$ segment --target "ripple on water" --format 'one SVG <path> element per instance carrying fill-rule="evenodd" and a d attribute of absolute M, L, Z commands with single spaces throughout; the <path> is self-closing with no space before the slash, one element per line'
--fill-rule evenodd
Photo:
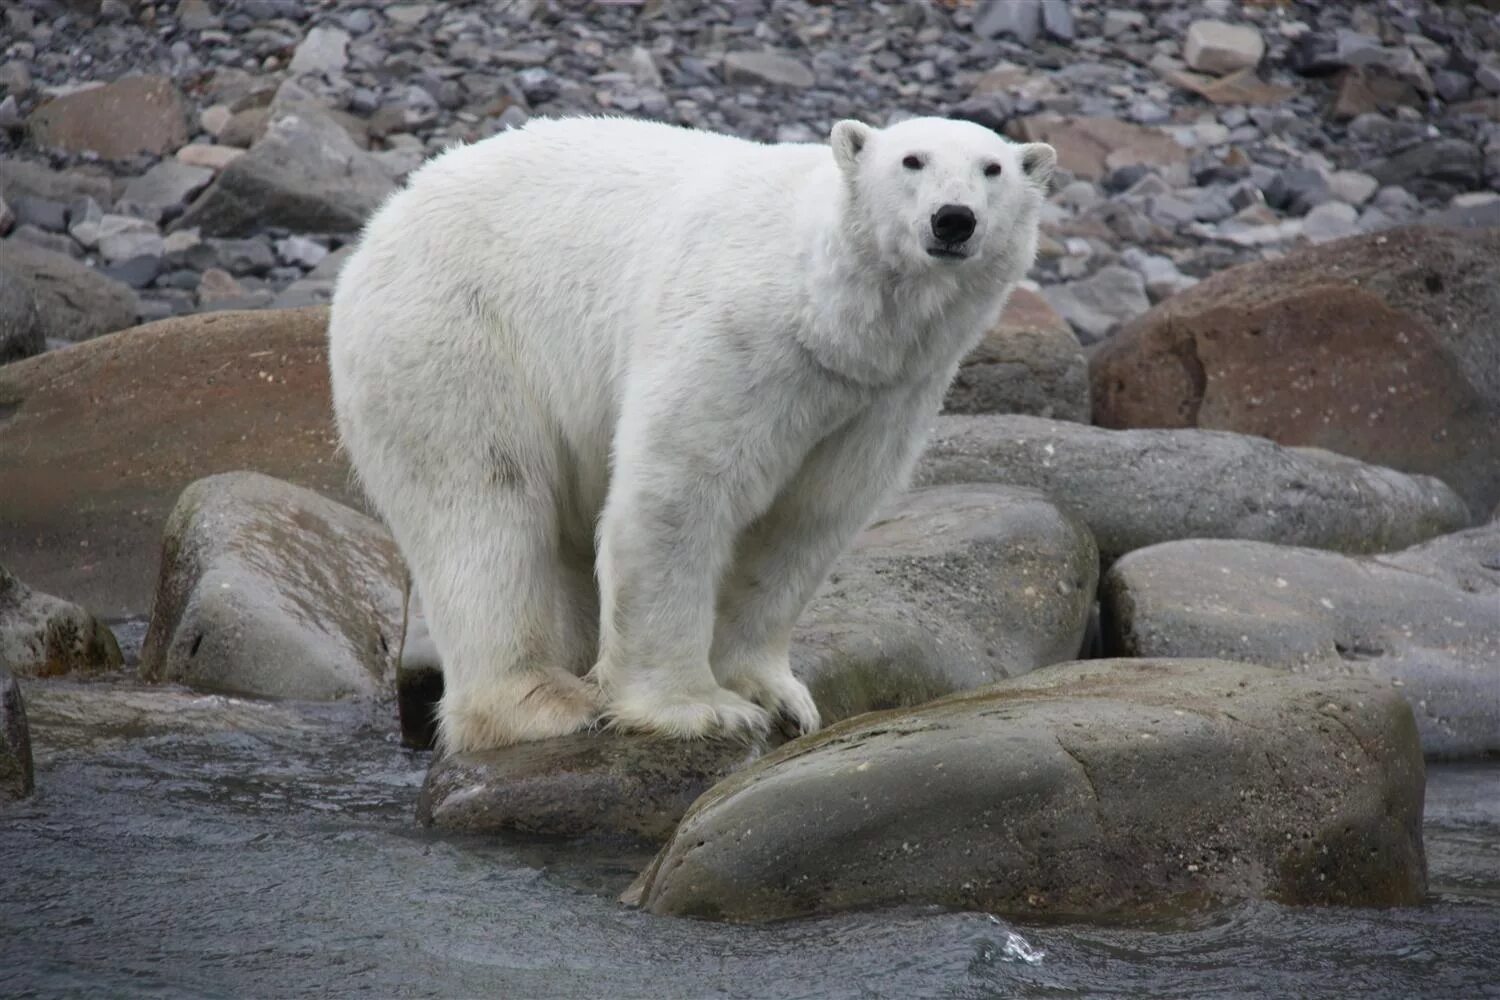
<path fill-rule="evenodd" d="M 392 720 L 356 707 L 259 702 L 123 683 L 26 682 L 42 793 L 0 815 L 6 889 L 0 896 L 0 963 L 8 989 L 19 993 L 202 996 L 371 993 L 382 995 L 893 997 L 1294 995 L 1299 996 L 1482 996 L 1495 985 L 1500 902 L 1500 762 L 1430 769 L 1427 836 L 1434 900 L 1429 906 L 1393 910 L 1297 909 L 1255 902 L 1133 925 L 1017 924 L 980 915 L 915 908 L 748 927 L 659 918 L 622 908 L 612 900 L 649 856 L 639 848 L 434 837 L 410 819 L 428 756 L 400 748 Z"/>

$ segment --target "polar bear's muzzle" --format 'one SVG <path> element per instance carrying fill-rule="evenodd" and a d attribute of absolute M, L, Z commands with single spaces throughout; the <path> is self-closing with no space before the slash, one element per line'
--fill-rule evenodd
<path fill-rule="evenodd" d="M 946 203 L 933 213 L 930 222 L 931 232 L 937 243 L 927 248 L 928 255 L 935 257 L 954 259 L 966 259 L 970 254 L 963 246 L 974 233 L 977 223 L 974 212 L 965 206 Z"/>

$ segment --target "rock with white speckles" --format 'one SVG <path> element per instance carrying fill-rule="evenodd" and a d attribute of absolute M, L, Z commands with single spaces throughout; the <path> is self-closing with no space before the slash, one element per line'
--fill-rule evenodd
<path fill-rule="evenodd" d="M 1489 525 L 1441 537 L 1388 556 L 1358 558 L 1306 549 L 1235 541 L 1182 541 L 1133 552 L 1114 565 L 1101 588 L 1105 646 L 1113 656 L 1220 656 L 1292 669 L 1317 676 L 1374 678 L 1400 692 L 1412 704 L 1426 753 L 1439 757 L 1474 756 L 1500 752 L 1500 524 Z"/>

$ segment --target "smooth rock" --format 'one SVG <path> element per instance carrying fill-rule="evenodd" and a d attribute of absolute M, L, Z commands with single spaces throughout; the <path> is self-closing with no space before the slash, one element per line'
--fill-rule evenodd
<path fill-rule="evenodd" d="M 349 33 L 335 27 L 320 25 L 309 30 L 295 50 L 288 67 L 293 74 L 317 74 L 332 75 L 341 72 L 348 63 L 347 47 L 350 39 Z"/>
<path fill-rule="evenodd" d="M 1368 201 L 1380 187 L 1380 181 L 1366 173 L 1351 170 L 1335 171 L 1327 177 L 1327 184 L 1330 192 L 1340 201 L 1353 205 L 1361 205 Z"/>
<path fill-rule="evenodd" d="M 179 149 L 176 154 L 177 161 L 189 166 L 206 168 L 214 173 L 218 173 L 245 154 L 246 150 L 226 145 L 190 144 Z"/>
<path fill-rule="evenodd" d="M 198 689 L 267 697 L 319 700 L 380 696 L 392 689 L 402 618 L 405 567 L 389 534 L 376 521 L 311 491 L 255 473 L 237 472 L 203 478 L 184 490 L 164 527 L 161 568 L 140 666 L 142 679 L 181 682 Z"/>
<path fill-rule="evenodd" d="M 1296 95 L 1296 88 L 1266 82 L 1260 79 L 1253 69 L 1246 69 L 1220 78 L 1179 69 L 1165 73 L 1165 78 L 1174 85 L 1198 94 L 1215 105 L 1236 106 L 1250 105 L 1254 106 L 1279 104 Z"/>
<path fill-rule="evenodd" d="M 770 920 L 886 905 L 932 905 L 1030 917 L 1091 917 L 1141 915 L 1243 899 L 1270 899 L 1285 904 L 1414 905 L 1426 898 L 1426 871 L 1421 829 L 1425 770 L 1411 710 L 1389 687 L 1365 680 L 1292 677 L 1265 668 L 1210 660 L 1111 660 L 1062 665 L 925 706 L 855 719 L 786 745 L 718 784 L 691 806 L 672 839 L 624 897 L 652 913 L 742 922 Z"/>
<path fill-rule="evenodd" d="M 188 136 L 184 105 L 174 83 L 161 76 L 130 77 L 47 101 L 32 112 L 26 122 L 37 145 L 59 148 L 72 152 L 93 152 L 107 159 L 126 159 L 144 152 L 160 157 L 187 142 Z"/>
<path fill-rule="evenodd" d="M 1354 206 L 1338 201 L 1322 203 L 1311 209 L 1303 220 L 1303 234 L 1308 241 L 1315 244 L 1323 243 L 1353 235 L 1359 231 L 1357 223 L 1359 213 Z"/>
<path fill-rule="evenodd" d="M 1139 164 L 1164 167 L 1188 162 L 1188 152 L 1168 134 L 1157 129 L 1135 125 L 1109 118 L 1038 115 L 1015 120 L 1005 127 L 1007 135 L 1020 142 L 1048 142 L 1057 150 L 1060 167 L 1079 177 L 1097 182 L 1113 169 Z"/>
<path fill-rule="evenodd" d="M 799 89 L 804 89 L 814 85 L 816 78 L 810 69 L 800 62 L 786 55 L 767 51 L 757 52 L 731 52 L 724 55 L 724 80 L 730 84 L 761 84 Z"/>
<path fill-rule="evenodd" d="M 1252 26 L 1231 24 L 1215 20 L 1197 20 L 1189 26 L 1183 48 L 1183 59 L 1192 69 L 1211 74 L 1222 75 L 1255 67 L 1265 53 L 1266 45 L 1259 31 Z"/>
<path fill-rule="evenodd" d="M 18 682 L 0 665 L 0 801 L 21 799 L 31 795 L 35 788 L 33 763 L 28 726 L 24 704 Z"/>
<path fill-rule="evenodd" d="M 0 467 L 26 490 L 0 489 L 0 560 L 37 587 L 67 596 L 110 618 L 139 617 L 150 608 L 165 516 L 189 482 L 215 473 L 248 468 L 304 485 L 345 503 L 360 504 L 359 491 L 338 448 L 330 411 L 326 349 L 327 309 L 186 315 L 0 367 Z"/>
<path fill-rule="evenodd" d="M 962 363 L 945 399 L 944 410 L 951 413 L 1018 413 L 1087 423 L 1091 417 L 1086 359 L 1075 335 L 1040 294 L 1020 287 L 1013 292 L 998 323 Z"/>
<path fill-rule="evenodd" d="M 118 669 L 123 663 L 121 652 L 111 631 L 89 612 L 74 604 L 33 590 L 0 565 L 0 671 L 19 677 L 49 677 L 75 673 L 96 674 Z"/>
<path fill-rule="evenodd" d="M 420 823 L 456 833 L 504 833 L 574 838 L 617 837 L 664 843 L 691 803 L 718 781 L 758 758 L 762 748 L 735 741 L 706 740 L 684 741 L 606 732 L 577 734 L 490 751 L 445 756 L 433 763 L 416 807 Z"/>
<path fill-rule="evenodd" d="M 160 161 L 140 176 L 132 179 L 126 186 L 122 198 L 126 201 L 165 209 L 184 204 L 213 179 L 213 169 L 181 163 L 180 150 L 178 159 Z"/>
<path fill-rule="evenodd" d="M 1080 520 L 1032 490 L 972 483 L 916 490 L 892 501 L 840 559 L 800 619 L 794 632 L 791 658 L 794 673 L 808 685 L 825 723 L 867 711 L 916 704 L 950 692 L 965 690 L 1077 656 L 1085 636 L 1097 574 L 1098 550 L 1090 533 Z"/>
<path fill-rule="evenodd" d="M 165 252 L 162 238 L 156 226 L 152 222 L 132 216 L 111 214 L 103 216 L 100 222 L 97 235 L 99 252 L 109 262 L 119 262 L 143 255 L 162 256 Z"/>
<path fill-rule="evenodd" d="M 28 279 L 0 260 L 0 365 L 42 353 L 46 348 L 46 337 L 41 324 L 35 295 Z M 7 254 L 8 248 L 0 243 L 0 259 Z"/>
<path fill-rule="evenodd" d="M 1366 676 L 1390 686 L 1411 703 L 1427 755 L 1480 756 L 1500 751 L 1500 523 L 1464 532 L 1443 536 L 1391 555 L 1361 558 L 1254 542 L 1182 541 L 1141 549 L 1115 563 L 1101 589 L 1104 642 L 1110 656 L 1215 656 L 1288 668 L 1319 676 Z"/>
<path fill-rule="evenodd" d="M 62 254 L 10 240 L 0 246 L 0 277 L 5 283 L 30 289 L 37 313 L 37 324 L 44 339 L 71 341 L 85 340 L 129 327 L 135 323 L 138 307 L 137 297 L 130 288 Z M 0 391 L 0 435 L 5 425 L 6 400 Z"/>
<path fill-rule="evenodd" d="M 1346 239 L 1221 272 L 1157 306 L 1121 331 L 1090 358 L 1096 422 L 1105 427 L 1204 427 L 1261 435 L 1286 444 L 1313 445 L 1405 471 L 1439 475 L 1477 512 L 1491 510 L 1500 495 L 1500 229 L 1450 230 L 1413 227 Z"/>
<path fill-rule="evenodd" d="M 33 197 L 70 204 L 85 198 L 91 198 L 103 205 L 113 204 L 112 188 L 109 178 L 79 171 L 54 171 L 42 165 L 22 160 L 0 158 L 0 193 L 9 198 Z"/>
<path fill-rule="evenodd" d="M 1117 265 L 1108 265 L 1086 279 L 1045 287 L 1042 292 L 1047 301 L 1072 327 L 1084 344 L 1091 344 L 1109 336 L 1118 326 L 1146 312 L 1151 306 L 1141 275 L 1131 269 Z"/>
<path fill-rule="evenodd" d="M 1039 489 L 1087 522 L 1107 563 L 1134 549 L 1178 538 L 1244 538 L 1359 553 L 1390 551 L 1466 526 L 1469 513 L 1460 499 L 1440 481 L 1424 476 L 1410 476 L 1313 449 L 1284 448 L 1261 438 L 1218 432 L 1182 430 L 1115 431 L 1024 416 L 941 417 L 913 477 L 917 486 L 973 482 L 1006 483 Z"/>
<path fill-rule="evenodd" d="M 282 226 L 295 231 L 355 232 L 395 186 L 372 155 L 358 148 L 343 129 L 328 117 L 313 113 L 296 113 L 277 118 L 250 151 L 230 164 L 176 223 L 177 228 L 198 227 L 205 235 L 226 236 L 246 235 L 265 226 Z"/>

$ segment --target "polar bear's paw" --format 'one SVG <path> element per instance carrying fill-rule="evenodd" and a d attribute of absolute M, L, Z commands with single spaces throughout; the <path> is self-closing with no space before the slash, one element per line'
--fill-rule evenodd
<path fill-rule="evenodd" d="M 508 677 L 494 688 L 443 699 L 440 712 L 440 744 L 447 753 L 458 753 L 489 749 L 560 736 L 587 728 L 598 720 L 602 707 L 602 698 L 597 687 L 561 670 L 543 672 L 526 672 Z"/>
<path fill-rule="evenodd" d="M 780 729 L 789 739 L 817 732 L 821 727 L 820 713 L 806 685 L 795 677 L 787 667 L 776 671 L 740 674 L 726 680 L 726 686 L 765 709 L 773 718 Z"/>
<path fill-rule="evenodd" d="M 660 691 L 647 686 L 637 686 L 618 692 L 605 711 L 604 719 L 609 728 L 649 733 L 679 739 L 716 737 L 752 740 L 766 734 L 772 721 L 761 707 L 731 691 L 715 685 L 709 688 L 680 691 Z"/>

